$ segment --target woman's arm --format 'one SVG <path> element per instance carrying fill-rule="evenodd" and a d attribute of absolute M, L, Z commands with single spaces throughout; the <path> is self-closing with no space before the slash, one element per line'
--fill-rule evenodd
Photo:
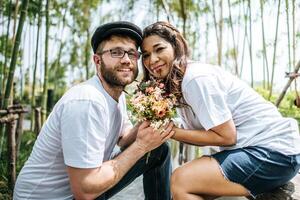
<path fill-rule="evenodd" d="M 211 129 L 207 131 L 203 130 L 188 130 L 176 127 L 172 128 L 175 132 L 175 133 L 172 138 L 173 139 L 178 141 L 195 145 L 200 146 L 231 146 L 235 144 L 236 144 L 237 138 L 236 132 L 236 128 L 232 119 L 230 119 L 230 120 Z"/>

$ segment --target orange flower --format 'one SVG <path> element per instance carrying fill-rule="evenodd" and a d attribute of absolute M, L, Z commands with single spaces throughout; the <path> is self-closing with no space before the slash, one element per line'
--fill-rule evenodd
<path fill-rule="evenodd" d="M 160 118 L 162 118 L 166 115 L 168 108 L 168 103 L 165 101 L 157 101 L 159 102 L 155 102 L 152 108 L 155 113 L 156 116 Z"/>

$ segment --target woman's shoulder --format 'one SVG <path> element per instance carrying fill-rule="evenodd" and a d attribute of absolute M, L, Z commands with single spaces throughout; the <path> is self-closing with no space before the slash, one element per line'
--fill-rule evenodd
<path fill-rule="evenodd" d="M 200 77 L 203 79 L 214 79 L 218 76 L 222 74 L 223 74 L 224 70 L 220 69 L 222 68 L 216 65 L 208 64 L 195 61 L 189 61 L 187 66 L 183 81 L 183 85 L 185 85 L 192 81 L 197 79 Z"/>

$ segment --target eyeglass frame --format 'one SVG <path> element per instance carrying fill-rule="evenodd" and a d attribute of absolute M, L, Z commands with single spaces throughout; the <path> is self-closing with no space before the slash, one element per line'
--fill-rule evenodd
<path fill-rule="evenodd" d="M 133 60 L 138 60 L 140 58 L 141 54 L 142 53 L 136 50 L 131 50 L 127 51 L 121 48 L 112 48 L 114 49 L 110 49 L 102 51 L 96 54 L 101 55 L 102 55 L 108 52 L 110 52 L 110 56 L 113 58 L 123 58 L 127 52 L 127 54 L 129 59 L 131 60 L 135 59 Z M 123 52 L 123 55 L 121 56 L 116 56 L 114 55 L 113 57 L 112 51 L 115 50 L 119 50 Z M 129 53 L 131 52 L 129 51 L 134 51 L 135 53 L 135 57 L 131 57 Z"/>

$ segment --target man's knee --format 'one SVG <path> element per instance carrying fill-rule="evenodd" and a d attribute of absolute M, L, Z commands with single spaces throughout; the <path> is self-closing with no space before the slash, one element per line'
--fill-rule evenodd
<path fill-rule="evenodd" d="M 163 160 L 170 159 L 170 149 L 168 144 L 167 143 L 163 143 L 159 148 L 158 146 L 160 153 L 161 156 L 159 157 Z"/>

